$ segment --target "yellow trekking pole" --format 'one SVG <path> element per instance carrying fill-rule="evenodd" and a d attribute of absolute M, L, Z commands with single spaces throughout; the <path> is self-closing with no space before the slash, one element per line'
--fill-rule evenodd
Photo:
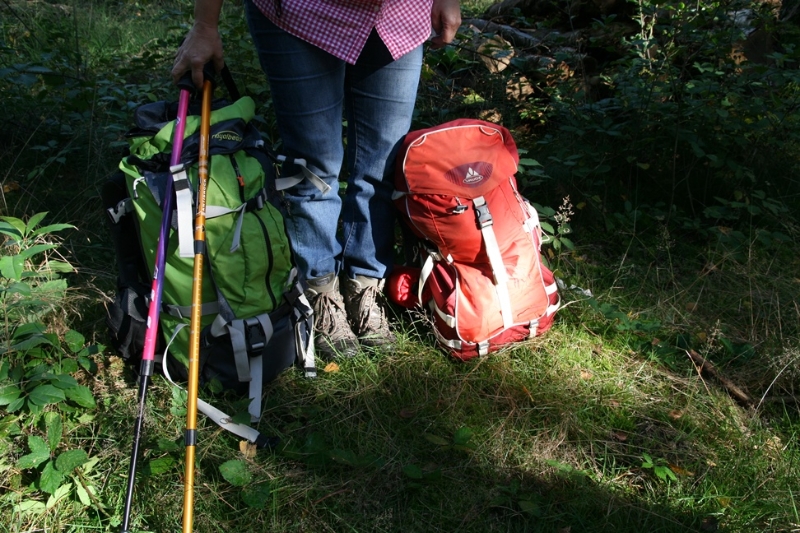
<path fill-rule="evenodd" d="M 202 291 L 203 263 L 205 247 L 206 197 L 209 174 L 209 149 L 211 101 L 214 88 L 212 80 L 206 75 L 203 86 L 199 145 L 198 176 L 194 240 L 194 254 L 191 318 L 187 395 L 187 417 L 185 435 L 185 459 L 183 533 L 192 533 L 194 514 L 194 477 L 197 434 L 196 428 L 199 379 L 200 340 L 202 312 Z"/>

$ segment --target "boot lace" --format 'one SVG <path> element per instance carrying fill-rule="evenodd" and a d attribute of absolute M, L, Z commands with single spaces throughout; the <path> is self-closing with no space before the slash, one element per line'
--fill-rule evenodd
<path fill-rule="evenodd" d="M 377 286 L 370 286 L 361 291 L 358 297 L 357 315 L 351 318 L 356 326 L 356 331 L 372 335 L 388 332 L 388 322 L 382 308 L 379 299 L 382 296 Z"/>
<path fill-rule="evenodd" d="M 312 306 L 315 314 L 315 322 L 316 330 L 334 340 L 345 337 L 347 332 L 344 331 L 343 326 L 347 326 L 347 322 L 343 304 L 333 296 L 334 293 L 323 292 L 314 296 L 314 301 Z"/>

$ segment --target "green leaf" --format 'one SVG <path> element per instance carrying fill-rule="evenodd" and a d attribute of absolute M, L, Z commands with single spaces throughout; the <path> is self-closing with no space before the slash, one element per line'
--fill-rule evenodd
<path fill-rule="evenodd" d="M 75 272 L 75 269 L 70 263 L 58 260 L 52 260 L 47 262 L 47 268 L 49 272 L 70 273 Z"/>
<path fill-rule="evenodd" d="M 252 477 L 245 462 L 240 460 L 230 460 L 220 465 L 220 471 L 223 477 L 230 483 L 235 486 L 243 486 L 250 482 Z"/>
<path fill-rule="evenodd" d="M 242 499 L 247 506 L 256 509 L 264 509 L 268 500 L 269 500 L 272 490 L 269 482 L 261 482 L 245 487 L 242 492 Z"/>
<path fill-rule="evenodd" d="M 157 443 L 158 449 L 165 452 L 176 451 L 182 447 L 178 443 L 172 440 L 167 439 L 163 438 L 158 438 Z"/>
<path fill-rule="evenodd" d="M 519 500 L 518 503 L 522 511 L 526 513 L 536 517 L 541 516 L 541 508 L 536 502 L 528 500 Z"/>
<path fill-rule="evenodd" d="M 79 367 L 78 366 L 78 361 L 71 359 L 62 359 L 60 363 L 60 368 L 53 368 L 57 371 L 66 374 L 71 374 L 78 371 Z"/>
<path fill-rule="evenodd" d="M 93 409 L 96 407 L 96 403 L 91 391 L 88 387 L 79 384 L 78 386 L 65 390 L 66 397 L 80 406 L 89 409 Z"/>
<path fill-rule="evenodd" d="M 68 224 L 55 224 L 51 225 L 45 226 L 34 231 L 31 235 L 35 236 L 53 233 L 66 229 L 75 229 L 75 226 Z"/>
<path fill-rule="evenodd" d="M 166 456 L 154 459 L 148 462 L 147 467 L 147 474 L 151 475 L 155 475 L 162 474 L 167 472 L 171 469 L 175 462 L 174 458 Z"/>
<path fill-rule="evenodd" d="M 84 464 L 83 464 L 81 468 L 84 474 L 85 475 L 89 475 L 97 464 L 100 463 L 100 459 L 98 457 L 94 457 L 90 459 Z"/>
<path fill-rule="evenodd" d="M 430 442 L 437 445 L 442 446 L 447 446 L 451 443 L 449 441 L 441 437 L 435 435 L 429 434 L 425 434 L 424 437 Z"/>
<path fill-rule="evenodd" d="M 553 459 L 549 459 L 545 461 L 548 465 L 557 469 L 563 472 L 571 473 L 576 469 L 570 465 Z"/>
<path fill-rule="evenodd" d="M 410 464 L 403 467 L 403 473 L 408 477 L 412 479 L 419 480 L 423 479 L 424 474 L 421 468 L 414 464 Z"/>
<path fill-rule="evenodd" d="M 18 435 L 22 432 L 17 422 L 19 420 L 19 416 L 9 415 L 0 420 L 0 439 L 5 439 L 10 436 L 14 435 Z"/>
<path fill-rule="evenodd" d="M 76 449 L 72 450 L 69 450 L 59 455 L 55 461 L 57 470 L 65 474 L 69 474 L 76 468 L 86 463 L 89 459 L 88 455 L 83 449 Z"/>
<path fill-rule="evenodd" d="M 466 427 L 462 427 L 456 431 L 453 437 L 454 444 L 459 445 L 465 445 L 469 442 L 472 437 L 474 433 L 470 428 Z"/>
<path fill-rule="evenodd" d="M 568 238 L 564 237 L 560 237 L 560 240 L 567 249 L 571 250 L 575 250 L 575 246 L 573 242 Z"/>
<path fill-rule="evenodd" d="M 13 413 L 19 410 L 23 407 L 25 403 L 25 397 L 21 397 L 11 402 L 6 408 L 6 412 Z"/>
<path fill-rule="evenodd" d="M 6 405 L 10 404 L 16 400 L 21 396 L 22 392 L 16 385 L 2 385 L 0 388 L 0 406 Z"/>
<path fill-rule="evenodd" d="M 50 451 L 54 452 L 60 443 L 63 433 L 63 425 L 61 415 L 57 412 L 49 412 L 45 414 L 45 421 L 47 432 L 47 438 Z"/>
<path fill-rule="evenodd" d="M 64 480 L 64 475 L 55 468 L 53 461 L 48 461 L 43 470 L 39 482 L 39 486 L 42 491 L 50 494 L 54 494 Z"/>
<path fill-rule="evenodd" d="M 41 334 L 37 334 L 24 339 L 12 345 L 10 349 L 23 352 L 28 351 L 37 346 L 46 344 L 52 346 L 53 344 L 52 340 L 45 335 Z"/>
<path fill-rule="evenodd" d="M 29 401 L 35 405 L 44 406 L 65 400 L 65 395 L 63 391 L 49 384 L 41 384 L 31 391 L 28 397 Z"/>
<path fill-rule="evenodd" d="M 85 337 L 77 331 L 73 330 L 69 330 L 64 336 L 64 340 L 71 352 L 78 353 L 83 347 L 85 343 Z"/>
<path fill-rule="evenodd" d="M 97 366 L 95 362 L 88 357 L 84 356 L 78 356 L 78 364 L 86 370 L 91 373 L 97 372 Z"/>
<path fill-rule="evenodd" d="M 28 445 L 31 451 L 30 454 L 22 456 L 17 462 L 17 467 L 21 469 L 31 469 L 36 468 L 51 457 L 48 445 L 41 437 L 33 435 L 28 438 Z"/>
<path fill-rule="evenodd" d="M 231 421 L 238 424 L 247 425 L 251 424 L 251 414 L 247 411 L 242 411 L 237 413 L 231 417 Z"/>
<path fill-rule="evenodd" d="M 53 249 L 57 248 L 58 245 L 54 244 L 37 244 L 24 249 L 20 251 L 19 255 L 27 259 L 28 259 L 40 253 Z"/>
<path fill-rule="evenodd" d="M 92 502 L 91 498 L 88 493 L 86 489 L 81 483 L 76 482 L 75 487 L 76 485 L 76 493 L 81 503 L 86 507 L 91 506 Z"/>
<path fill-rule="evenodd" d="M 56 374 L 51 379 L 51 384 L 60 389 L 65 390 L 77 387 L 79 386 L 77 380 L 73 377 L 67 374 Z"/>
<path fill-rule="evenodd" d="M 351 466 L 356 466 L 358 461 L 358 457 L 352 451 L 348 450 L 336 449 L 332 449 L 329 455 L 332 460 L 340 464 Z"/>
<path fill-rule="evenodd" d="M 0 232 L 16 238 L 22 238 L 25 233 L 26 226 L 24 222 L 16 217 L 2 216 L 0 219 Z"/>
<path fill-rule="evenodd" d="M 438 446 L 449 446 L 451 442 L 436 435 L 431 435 L 430 433 L 426 433 L 424 438 Z"/>
<path fill-rule="evenodd" d="M 16 340 L 21 339 L 27 336 L 32 335 L 42 334 L 46 332 L 46 329 L 44 325 L 38 322 L 32 322 L 30 323 L 22 324 L 13 331 L 12 339 Z"/>
<path fill-rule="evenodd" d="M 22 502 L 14 507 L 14 513 L 22 515 L 38 515 L 43 513 L 46 511 L 46 507 L 44 503 L 37 501 L 31 500 L 27 500 Z"/>
<path fill-rule="evenodd" d="M 56 490 L 48 500 L 46 504 L 46 508 L 49 509 L 53 508 L 58 502 L 70 494 L 72 489 L 72 483 L 66 483 L 59 486 Z"/>
<path fill-rule="evenodd" d="M 26 225 L 26 233 L 28 233 L 34 229 L 44 219 L 48 212 L 40 212 L 31 216 L 28 221 Z"/>
<path fill-rule="evenodd" d="M 172 388 L 172 401 L 169 413 L 178 418 L 185 417 L 186 415 L 186 411 L 187 391 L 176 386 Z"/>
<path fill-rule="evenodd" d="M 24 297 L 30 297 L 32 293 L 31 287 L 27 283 L 19 282 L 15 282 L 10 284 L 6 290 L 7 294 L 18 294 Z"/>
<path fill-rule="evenodd" d="M 0 258 L 0 276 L 12 280 L 18 281 L 22 279 L 22 275 L 24 268 L 25 259 L 20 255 L 5 255 Z"/>

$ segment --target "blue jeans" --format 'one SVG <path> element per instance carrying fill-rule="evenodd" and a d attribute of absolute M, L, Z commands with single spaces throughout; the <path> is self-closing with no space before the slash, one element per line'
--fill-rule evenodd
<path fill-rule="evenodd" d="M 351 279 L 358 275 L 375 278 L 385 278 L 393 263 L 395 209 L 391 200 L 395 159 L 400 142 L 410 127 L 422 62 L 422 46 L 389 64 L 378 59 L 386 50 L 365 50 L 356 65 L 351 65 L 282 30 L 269 21 L 251 1 L 245 1 L 248 24 L 261 64 L 268 78 L 284 155 L 307 159 L 310 169 L 333 188 L 325 195 L 306 181 L 285 192 L 286 225 L 300 273 L 306 280 L 343 271 Z M 346 160 L 347 187 L 342 200 L 338 180 Z M 343 111 L 346 122 L 346 153 L 343 141 Z"/>

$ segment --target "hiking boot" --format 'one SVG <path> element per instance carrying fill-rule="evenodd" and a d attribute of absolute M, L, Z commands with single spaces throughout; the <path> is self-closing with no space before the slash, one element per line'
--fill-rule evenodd
<path fill-rule="evenodd" d="M 345 357 L 352 357 L 358 352 L 359 344 L 348 322 L 342 297 L 338 289 L 338 278 L 332 273 L 325 276 L 307 280 L 308 289 L 304 292 L 314 311 L 315 348 L 318 353 L 327 358 Z"/>
<path fill-rule="evenodd" d="M 346 312 L 352 328 L 361 344 L 368 347 L 382 347 L 386 348 L 396 343 L 396 336 L 390 331 L 386 311 L 386 303 L 382 292 L 385 280 L 360 276 L 355 279 L 345 278 L 343 282 L 343 292 Z"/>

